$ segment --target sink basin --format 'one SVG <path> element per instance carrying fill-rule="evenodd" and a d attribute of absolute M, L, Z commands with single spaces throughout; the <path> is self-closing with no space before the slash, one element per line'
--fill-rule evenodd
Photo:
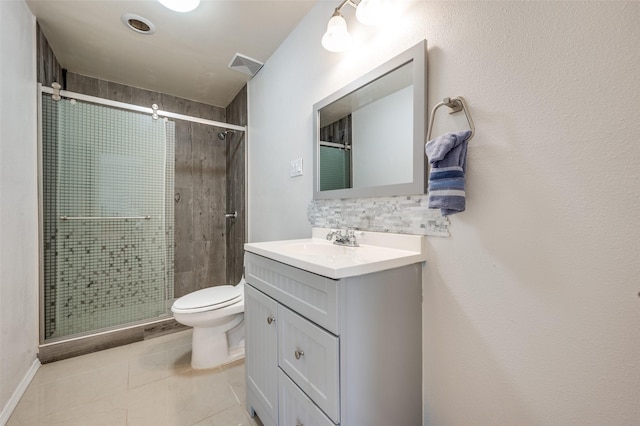
<path fill-rule="evenodd" d="M 313 228 L 312 238 L 296 240 L 287 240 L 245 244 L 245 250 L 292 266 L 335 279 L 381 271 L 424 261 L 426 260 L 423 236 L 370 232 L 358 232 L 359 247 L 340 246 L 326 240 L 325 236 L 331 230 L 322 228 Z"/>
<path fill-rule="evenodd" d="M 350 247 L 337 245 L 329 242 L 325 242 L 321 241 L 301 242 L 288 244 L 283 246 L 281 250 L 295 255 L 318 256 L 327 256 L 331 257 L 348 256 L 352 256 L 356 254 L 356 249 L 361 247 Z"/>

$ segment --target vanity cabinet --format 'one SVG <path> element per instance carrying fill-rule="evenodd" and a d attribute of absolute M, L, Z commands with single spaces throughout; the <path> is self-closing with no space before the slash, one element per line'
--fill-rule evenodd
<path fill-rule="evenodd" d="M 245 357 L 253 361 L 245 366 L 247 392 L 252 395 L 253 407 L 260 413 L 260 417 L 265 425 L 269 424 L 269 420 L 276 423 L 278 416 L 278 377 L 277 370 L 272 367 L 277 364 L 277 302 L 250 286 L 245 285 L 245 324 L 251 324 L 245 327 L 245 342 L 252 342 L 245 345 Z"/>
<path fill-rule="evenodd" d="M 361 426 L 418 425 L 422 423 L 421 364 L 421 311 L 422 301 L 421 276 L 422 264 L 417 263 L 357 276 L 332 279 L 291 266 L 251 252 L 245 252 L 245 300 L 247 408 L 251 415 L 257 413 L 265 425 L 282 425 Z"/>

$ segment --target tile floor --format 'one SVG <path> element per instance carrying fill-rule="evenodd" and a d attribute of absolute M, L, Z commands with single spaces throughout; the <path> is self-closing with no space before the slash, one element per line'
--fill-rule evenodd
<path fill-rule="evenodd" d="M 189 425 L 206 426 L 262 426 L 258 418 L 251 419 L 245 409 L 244 361 L 240 361 L 218 368 L 207 370 L 192 370 L 190 366 L 191 344 L 191 329 L 144 341 L 91 354 L 43 365 L 38 371 L 8 422 L 7 426 L 25 425 L 32 426 L 44 425 L 85 426 L 95 425 L 114 426 L 185 426 Z"/>

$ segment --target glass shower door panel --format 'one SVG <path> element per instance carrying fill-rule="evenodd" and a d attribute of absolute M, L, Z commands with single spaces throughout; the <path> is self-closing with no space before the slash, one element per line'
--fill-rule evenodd
<path fill-rule="evenodd" d="M 55 243 L 55 283 L 45 283 L 45 299 L 47 291 L 55 291 L 55 297 L 48 296 L 55 305 L 55 320 L 45 318 L 45 323 L 53 323 L 48 337 L 59 337 L 85 333 L 166 315 L 168 300 L 172 298 L 173 278 L 173 208 L 171 195 L 173 186 L 173 147 L 167 143 L 167 130 L 173 131 L 172 124 L 146 115 L 92 104 L 62 99 L 57 104 L 57 141 L 55 170 L 44 171 L 44 177 L 55 172 L 55 194 L 56 228 L 51 234 Z M 47 208 L 45 195 L 45 217 Z"/>

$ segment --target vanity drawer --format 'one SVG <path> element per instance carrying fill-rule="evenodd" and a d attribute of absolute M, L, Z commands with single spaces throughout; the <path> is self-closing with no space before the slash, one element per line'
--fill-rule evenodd
<path fill-rule="evenodd" d="M 279 425 L 328 426 L 336 426 L 286 375 L 282 370 L 279 370 Z"/>
<path fill-rule="evenodd" d="M 305 317 L 335 334 L 339 334 L 339 326 L 340 322 L 338 306 L 338 281 L 302 270 L 249 252 L 245 252 L 245 277 L 248 283 L 285 305 L 298 312 L 304 312 Z"/>
<path fill-rule="evenodd" d="M 278 305 L 278 365 L 334 422 L 339 423 L 340 419 L 339 408 L 339 339 L 335 336 L 281 305 Z"/>

